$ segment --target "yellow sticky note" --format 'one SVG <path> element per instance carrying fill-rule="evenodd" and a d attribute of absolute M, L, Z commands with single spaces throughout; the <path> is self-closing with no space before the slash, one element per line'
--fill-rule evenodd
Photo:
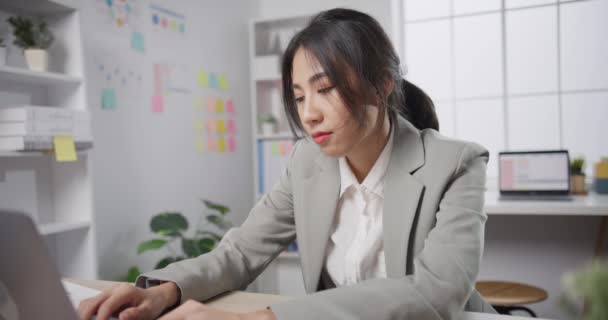
<path fill-rule="evenodd" d="M 207 73 L 203 71 L 200 71 L 198 75 L 198 81 L 200 86 L 203 87 L 208 87 L 208 80 Z"/>
<path fill-rule="evenodd" d="M 217 123 L 217 129 L 218 133 L 222 133 L 222 134 L 226 132 L 226 128 L 224 120 L 218 120 Z"/>
<path fill-rule="evenodd" d="M 61 162 L 77 161 L 77 156 L 74 142 L 73 137 L 69 136 L 53 136 L 53 142 L 56 161 Z"/>
<path fill-rule="evenodd" d="M 226 143 L 224 138 L 222 137 L 221 136 L 218 140 L 218 150 L 221 154 L 222 153 L 226 151 Z"/>
<path fill-rule="evenodd" d="M 195 111 L 202 111 L 203 107 L 203 103 L 202 98 L 201 96 L 195 96 L 194 99 L 193 104 Z"/>
<path fill-rule="evenodd" d="M 216 103 L 216 112 L 219 113 L 223 113 L 224 111 L 224 105 L 222 99 L 218 99 Z"/>

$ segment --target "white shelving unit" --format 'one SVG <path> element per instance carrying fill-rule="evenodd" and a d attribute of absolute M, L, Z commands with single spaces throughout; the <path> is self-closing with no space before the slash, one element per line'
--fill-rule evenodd
<path fill-rule="evenodd" d="M 26 104 L 39 105 L 76 110 L 88 110 L 87 106 L 80 21 L 79 0 L 2 0 L 0 6 L 0 30 L 6 30 L 10 33 L 4 35 L 9 51 L 6 65 L 0 65 L 0 108 L 7 105 Z M 98 274 L 95 248 L 91 172 L 91 159 L 86 151 L 77 151 L 78 161 L 57 163 L 54 156 L 44 151 L 29 152 L 1 151 L 0 156 L 0 208 L 21 211 L 32 217 L 45 240 L 49 250 L 62 276 L 71 278 L 96 279 Z M 55 36 L 55 40 L 49 51 L 49 72 L 30 71 L 26 66 L 20 49 L 12 46 L 11 28 L 5 22 L 8 16 L 19 15 L 45 20 Z"/>
<path fill-rule="evenodd" d="M 289 41 L 297 31 L 305 26 L 310 17 L 304 16 L 295 16 L 270 19 L 259 19 L 250 22 L 250 48 L 251 88 L 253 141 L 253 165 L 254 175 L 253 196 L 256 203 L 266 191 L 263 185 L 272 185 L 273 181 L 260 184 L 261 179 L 269 179 L 262 172 L 273 171 L 272 177 L 278 177 L 284 168 L 280 166 L 285 162 L 269 161 L 264 153 L 266 143 L 295 143 L 295 137 L 291 132 L 283 108 L 281 96 L 281 79 L 280 64 L 282 54 Z M 266 270 L 258 279 L 256 283 L 257 290 L 261 292 L 290 295 L 299 295 L 304 293 L 302 281 L 299 264 L 299 257 L 297 252 L 283 252 Z M 258 120 L 260 115 L 272 114 L 277 120 L 277 131 L 272 134 L 263 134 Z M 289 155 L 283 155 L 286 159 Z"/>

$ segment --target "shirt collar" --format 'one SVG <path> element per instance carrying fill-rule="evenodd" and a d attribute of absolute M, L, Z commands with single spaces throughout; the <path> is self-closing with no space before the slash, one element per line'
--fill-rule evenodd
<path fill-rule="evenodd" d="M 391 125 L 391 131 L 389 135 L 389 139 L 377 160 L 364 180 L 360 185 L 364 187 L 368 190 L 380 196 L 383 196 L 383 184 L 382 182 L 388 166 L 393 146 L 393 141 L 394 133 Z M 340 198 L 350 186 L 358 186 L 359 184 L 345 157 L 341 157 L 339 160 L 339 168 L 341 181 Z"/>

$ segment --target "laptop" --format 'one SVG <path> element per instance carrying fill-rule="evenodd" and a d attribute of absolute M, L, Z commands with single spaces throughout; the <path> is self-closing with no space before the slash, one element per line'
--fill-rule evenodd
<path fill-rule="evenodd" d="M 550 150 L 546 151 L 521 151 L 499 152 L 499 187 L 501 200 L 571 200 L 570 191 L 569 155 L 567 150 Z"/>
<path fill-rule="evenodd" d="M 74 305 L 77 301 L 71 301 L 62 284 L 59 273 L 47 250 L 44 242 L 30 217 L 22 213 L 0 210 L 0 320 L 47 319 L 78 319 Z"/>

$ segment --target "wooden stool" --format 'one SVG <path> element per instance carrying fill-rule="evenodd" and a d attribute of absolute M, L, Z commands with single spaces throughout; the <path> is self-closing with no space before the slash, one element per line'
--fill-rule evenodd
<path fill-rule="evenodd" d="M 540 288 L 520 283 L 503 281 L 480 281 L 476 283 L 476 288 L 483 298 L 489 303 L 501 314 L 511 314 L 511 311 L 519 310 L 527 312 L 533 317 L 537 315 L 531 310 L 521 305 L 539 302 L 545 300 L 548 296 L 546 291 Z"/>

